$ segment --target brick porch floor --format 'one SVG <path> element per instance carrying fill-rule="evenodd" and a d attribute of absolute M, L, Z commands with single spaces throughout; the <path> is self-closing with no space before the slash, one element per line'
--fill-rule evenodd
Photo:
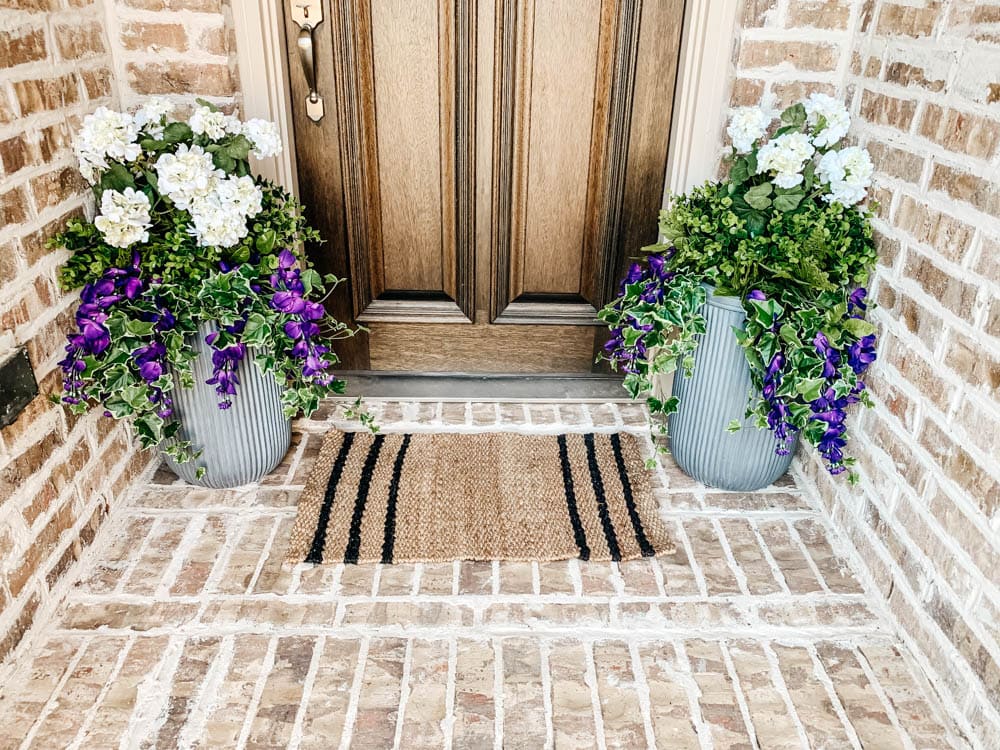
<path fill-rule="evenodd" d="M 963 747 L 874 601 L 854 579 L 836 537 L 814 505 L 789 480 L 757 495 L 720 493 L 694 483 L 669 462 L 657 475 L 663 516 L 672 524 L 679 552 L 671 557 L 627 563 L 468 563 L 383 566 L 281 566 L 297 496 L 330 422 L 323 414 L 299 424 L 287 462 L 258 485 L 233 491 L 208 491 L 179 485 L 165 469 L 136 487 L 128 504 L 115 510 L 85 559 L 85 568 L 54 620 L 38 628 L 18 662 L 8 669 L 0 698 L 0 747 L 108 747 L 631 748 Z M 644 414 L 633 405 L 376 403 L 380 423 L 389 431 L 510 429 L 537 432 L 624 429 L 644 432 Z"/>

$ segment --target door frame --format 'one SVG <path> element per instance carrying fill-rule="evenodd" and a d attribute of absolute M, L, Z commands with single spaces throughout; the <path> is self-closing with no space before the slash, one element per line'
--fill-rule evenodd
<path fill-rule="evenodd" d="M 664 204 L 669 194 L 678 193 L 715 176 L 722 148 L 721 131 L 726 118 L 734 70 L 733 51 L 737 41 L 736 21 L 739 15 L 740 0 L 686 0 L 677 84 L 675 90 L 664 197 Z M 260 117 L 276 122 L 285 146 L 280 156 L 255 162 L 256 171 L 297 195 L 297 177 L 286 59 L 283 48 L 282 7 L 285 0 L 243 0 L 233 18 L 244 117 Z"/>

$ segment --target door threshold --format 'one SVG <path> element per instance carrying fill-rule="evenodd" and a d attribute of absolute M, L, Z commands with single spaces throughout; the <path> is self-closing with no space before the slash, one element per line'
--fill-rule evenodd
<path fill-rule="evenodd" d="M 374 399 L 399 399 L 431 401 L 459 401 L 472 400 L 610 402 L 629 401 L 620 376 L 601 374 L 511 374 L 404 372 L 381 371 L 346 371 L 337 374 L 347 381 L 347 396 Z"/>

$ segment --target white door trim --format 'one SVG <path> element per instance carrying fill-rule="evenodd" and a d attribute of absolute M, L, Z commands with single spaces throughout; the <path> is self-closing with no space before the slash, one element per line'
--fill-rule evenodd
<path fill-rule="evenodd" d="M 726 119 L 735 67 L 733 53 L 737 38 L 737 22 L 741 0 L 689 0 L 686 4 L 677 86 L 675 92 L 664 199 L 664 205 L 669 195 L 681 193 L 716 176 L 722 144 L 722 127 Z"/>
<path fill-rule="evenodd" d="M 287 66 L 285 54 L 282 3 L 290 0 L 241 0 L 232 7 L 238 67 L 242 93 L 241 111 L 244 118 L 260 118 L 276 122 L 285 148 L 279 156 L 262 160 L 252 160 L 256 172 L 269 179 L 282 185 L 296 196 L 298 191 L 295 161 L 295 149 Z"/>
<path fill-rule="evenodd" d="M 722 126 L 727 112 L 734 65 L 733 53 L 740 0 L 687 0 L 674 105 L 664 200 L 669 193 L 681 192 L 715 175 L 720 155 Z M 281 156 L 258 163 L 259 172 L 297 193 L 297 186 L 287 64 L 283 44 L 282 3 L 294 0 L 243 0 L 232 7 L 243 102 L 242 111 L 245 117 L 260 117 L 277 122 L 285 147 Z"/>

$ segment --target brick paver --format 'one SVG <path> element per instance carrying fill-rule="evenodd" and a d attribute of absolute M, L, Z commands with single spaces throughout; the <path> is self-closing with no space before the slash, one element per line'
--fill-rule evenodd
<path fill-rule="evenodd" d="M 259 486 L 221 492 L 185 487 L 161 468 L 106 522 L 87 565 L 53 621 L 38 627 L 7 672 L 0 703 L 0 747 L 75 747 L 637 748 L 964 747 L 876 603 L 852 574 L 841 544 L 818 508 L 788 480 L 757 494 L 712 491 L 686 478 L 668 458 L 656 475 L 661 511 L 678 544 L 674 555 L 620 564 L 581 562 L 291 566 L 281 563 L 296 502 L 325 430 L 344 425 L 321 419 L 299 422 L 291 455 Z M 644 414 L 633 407 L 603 404 L 375 403 L 385 430 L 629 430 L 644 433 Z"/>

